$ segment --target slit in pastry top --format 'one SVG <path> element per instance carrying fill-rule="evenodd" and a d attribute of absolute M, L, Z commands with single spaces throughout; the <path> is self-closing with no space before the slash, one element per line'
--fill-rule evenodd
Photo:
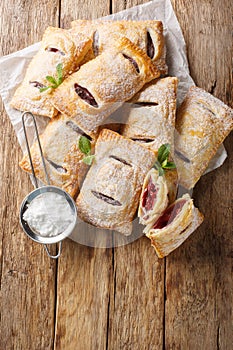
<path fill-rule="evenodd" d="M 175 154 L 182 160 L 187 163 L 191 163 L 191 162 L 184 154 L 177 150 L 175 150 Z"/>
<path fill-rule="evenodd" d="M 47 158 L 46 159 L 50 165 L 54 167 L 59 173 L 66 173 L 67 171 L 64 167 L 58 164 Z"/>
<path fill-rule="evenodd" d="M 65 53 L 62 51 L 54 47 L 46 47 L 45 50 L 46 51 L 54 53 L 58 53 L 62 55 L 63 56 L 65 56 Z"/>
<path fill-rule="evenodd" d="M 89 90 L 84 87 L 80 86 L 79 84 L 75 83 L 74 85 L 75 91 L 81 99 L 82 99 L 87 103 L 92 106 L 96 108 L 98 108 L 98 105 L 95 99 L 91 93 L 90 94 Z"/>
<path fill-rule="evenodd" d="M 149 32 L 148 30 L 147 33 L 147 46 L 146 51 L 147 49 L 147 55 L 152 59 L 153 59 L 155 51 L 155 50 L 154 46 L 153 41 Z"/>
<path fill-rule="evenodd" d="M 131 138 L 133 141 L 143 143 L 150 143 L 154 141 L 153 139 L 149 139 L 148 137 L 148 139 L 144 138 L 139 139 L 141 138 Z"/>
<path fill-rule="evenodd" d="M 91 193 L 97 198 L 104 201 L 105 202 L 111 205 L 116 206 L 122 206 L 122 204 L 117 200 L 115 200 L 115 199 L 100 192 L 99 192 L 92 190 Z"/>
<path fill-rule="evenodd" d="M 74 131 L 81 135 L 86 137 L 87 138 L 91 141 L 93 139 L 83 131 L 73 122 L 69 120 L 69 121 L 66 122 L 66 125 L 72 129 Z"/>
<path fill-rule="evenodd" d="M 133 105 L 134 108 L 147 107 L 154 107 L 159 105 L 158 103 L 154 102 L 145 102 L 139 101 L 141 102 L 134 102 Z"/>
<path fill-rule="evenodd" d="M 45 87 L 45 85 L 37 81 L 29 81 L 29 84 L 36 88 L 40 89 Z"/>
<path fill-rule="evenodd" d="M 214 116 L 215 116 L 217 115 L 213 112 L 214 111 L 209 108 L 204 104 L 200 102 L 196 102 L 196 104 L 200 106 L 202 108 L 210 113 Z"/>
<path fill-rule="evenodd" d="M 98 56 L 99 54 L 99 34 L 97 30 L 93 33 L 93 43 L 92 45 L 94 56 Z"/>
<path fill-rule="evenodd" d="M 128 59 L 129 61 L 134 67 L 138 74 L 139 72 L 140 74 L 140 70 L 138 65 L 136 61 L 131 57 L 123 53 L 124 54 L 122 54 L 124 58 Z"/>
<path fill-rule="evenodd" d="M 123 159 L 119 157 L 112 155 L 111 155 L 108 157 L 116 160 L 128 166 L 132 167 L 132 165 Z"/>

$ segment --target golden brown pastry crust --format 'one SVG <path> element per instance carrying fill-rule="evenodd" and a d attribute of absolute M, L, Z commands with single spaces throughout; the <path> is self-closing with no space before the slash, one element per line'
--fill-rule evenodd
<path fill-rule="evenodd" d="M 175 122 L 176 104 L 176 97 L 178 81 L 176 77 L 168 77 L 166 78 L 154 80 L 144 86 L 142 90 L 137 93 L 129 102 L 132 103 L 128 111 L 129 115 L 125 125 L 122 128 L 122 135 L 141 142 L 145 142 L 145 146 L 154 150 L 158 150 L 161 145 L 167 143 L 171 144 L 171 148 L 173 151 Z"/>
<path fill-rule="evenodd" d="M 194 207 L 193 202 L 189 195 L 185 194 L 183 197 L 178 199 L 175 203 L 178 203 L 185 200 L 186 202 L 179 213 L 171 223 L 160 229 L 147 228 L 147 232 L 148 232 L 146 236 L 151 239 L 151 244 L 154 248 L 159 258 L 163 258 L 169 254 L 183 243 L 194 231 L 203 221 L 203 216 L 198 209 Z"/>
<path fill-rule="evenodd" d="M 44 132 L 40 137 L 41 144 L 45 160 L 47 170 L 51 184 L 62 188 L 68 192 L 72 197 L 76 197 L 78 193 L 84 176 L 88 168 L 82 161 L 84 154 L 79 150 L 78 141 L 82 133 L 82 131 L 78 129 L 77 125 L 72 122 L 64 115 L 59 115 L 53 118 L 48 124 Z M 30 149 L 36 177 L 40 179 L 43 183 L 47 183 L 37 142 L 35 142 Z M 32 173 L 28 155 L 25 155 L 20 163 L 20 167 L 27 172 Z"/>
<path fill-rule="evenodd" d="M 185 99 L 179 109 L 177 115 L 176 123 L 175 152 L 176 157 L 175 162 L 177 166 L 179 175 L 179 180 L 180 184 L 189 189 L 194 187 L 194 186 L 204 172 L 215 153 L 220 145 L 233 128 L 233 110 L 218 99 L 205 91 L 197 87 L 191 87 Z"/>
<path fill-rule="evenodd" d="M 81 63 L 84 57 L 92 45 L 91 39 L 87 38 L 82 34 L 75 34 L 60 28 L 48 27 L 45 32 L 41 43 L 41 47 L 30 63 L 28 67 L 23 81 L 16 91 L 11 102 L 11 106 L 22 111 L 29 111 L 35 114 L 50 117 L 50 118 L 56 115 L 57 111 L 50 102 L 50 98 L 53 92 L 53 88 L 42 92 L 38 88 L 49 85 L 46 76 L 52 76 L 56 77 L 56 66 L 61 62 L 63 67 L 62 72 L 64 78 L 76 70 Z M 52 49 L 58 50 L 56 52 L 48 51 Z M 42 84 L 42 85 L 35 84 L 37 83 Z"/>
<path fill-rule="evenodd" d="M 165 45 L 163 33 L 163 26 L 161 21 L 152 20 L 142 21 L 132 21 L 124 20 L 120 21 L 104 20 L 78 20 L 72 22 L 72 31 L 76 33 L 80 32 L 90 37 L 93 42 L 93 47 L 89 54 L 89 59 L 91 59 L 105 51 L 112 48 L 113 42 L 115 36 L 122 37 L 126 37 L 146 53 L 147 53 L 161 74 L 167 74 L 167 66 L 165 62 Z"/>
<path fill-rule="evenodd" d="M 74 120 L 79 126 L 83 130 L 88 134 L 93 135 L 97 128 L 109 115 L 123 104 L 123 102 L 131 98 L 148 81 L 159 75 L 159 73 L 145 53 L 143 52 L 126 38 L 123 38 L 116 42 L 114 48 L 110 51 L 106 51 L 81 67 L 80 70 L 68 77 L 55 91 L 50 102 L 62 113 L 67 115 Z M 91 102 L 86 100 L 87 93 Z"/>
<path fill-rule="evenodd" d="M 95 159 L 85 179 L 77 200 L 78 213 L 83 220 L 97 227 L 116 230 L 126 235 L 131 234 L 132 228 L 132 221 L 138 206 L 139 199 L 144 177 L 155 161 L 155 156 L 153 152 L 131 140 L 127 139 L 112 131 L 105 129 L 101 131 L 97 140 L 95 151 Z"/>

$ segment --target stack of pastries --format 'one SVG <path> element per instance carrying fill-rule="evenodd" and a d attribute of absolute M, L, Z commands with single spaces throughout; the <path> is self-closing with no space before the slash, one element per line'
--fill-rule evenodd
<path fill-rule="evenodd" d="M 27 70 L 23 81 L 16 91 L 11 102 L 12 107 L 22 111 L 27 111 L 51 119 L 40 138 L 46 163 L 46 167 L 52 185 L 63 187 L 76 201 L 80 218 L 95 226 L 106 229 L 115 230 L 125 235 L 130 235 L 132 231 L 132 222 L 137 212 L 141 224 L 145 226 L 143 231 L 150 240 L 159 257 L 166 256 L 183 242 L 203 222 L 203 216 L 196 207 L 188 194 L 176 199 L 178 183 L 187 189 L 193 188 L 224 139 L 233 128 L 233 111 L 222 102 L 198 87 L 192 87 L 178 110 L 176 111 L 177 78 L 167 76 L 168 70 L 165 59 L 166 53 L 162 21 L 121 21 L 79 20 L 73 22 L 70 30 L 50 27 L 44 33 L 39 51 L 32 60 Z M 154 166 L 157 161 L 159 148 L 165 144 L 170 145 L 169 159 L 175 161 L 176 168 L 164 170 L 162 174 Z M 31 153 L 36 176 L 43 182 L 46 182 L 37 142 L 31 146 Z M 86 155 L 80 147 L 81 137 L 86 139 L 90 147 L 90 154 L 94 155 L 91 166 L 83 161 Z M 125 120 L 124 124 L 108 122 L 114 112 L 119 109 Z M 27 153 L 20 163 L 21 168 L 30 173 L 31 169 Z"/>

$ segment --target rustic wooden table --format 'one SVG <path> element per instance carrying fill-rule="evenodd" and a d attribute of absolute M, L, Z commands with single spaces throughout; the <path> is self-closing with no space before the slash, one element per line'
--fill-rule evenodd
<path fill-rule="evenodd" d="M 152 349 L 211 350 L 216 349 L 229 350 L 233 349 L 233 276 L 232 201 L 233 135 L 228 137 L 225 144 L 229 157 L 221 168 L 203 177 L 194 190 L 195 203 L 205 215 L 205 222 L 184 244 L 166 259 L 158 260 L 147 238 L 142 238 L 129 245 L 114 249 L 95 249 L 77 244 L 69 240 L 65 241 L 62 257 L 57 261 L 49 260 L 42 247 L 28 239 L 19 226 L 18 209 L 22 199 L 32 188 L 28 176 L 19 170 L 18 163 L 22 155 L 9 119 L 1 104 L 1 174 L 0 178 L 1 188 L 0 236 L 1 240 L 1 332 L 0 349 L 34 349 L 94 350 L 98 349 L 131 350 Z M 193 1 L 171 0 L 181 25 L 187 45 L 191 73 L 197 85 L 204 88 L 228 104 L 232 104 L 231 84 L 232 26 L 232 0 L 199 0 Z M 47 25 L 59 26 L 68 28 L 71 20 L 79 18 L 95 18 L 145 2 L 138 0 L 89 0 L 84 1 L 58 0 L 0 0 L 1 55 L 5 55 L 38 41 Z"/>

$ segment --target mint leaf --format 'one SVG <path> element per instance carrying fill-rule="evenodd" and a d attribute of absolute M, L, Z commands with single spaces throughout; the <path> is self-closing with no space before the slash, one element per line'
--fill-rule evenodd
<path fill-rule="evenodd" d="M 166 158 L 162 163 L 162 165 L 161 163 L 162 168 L 166 167 L 167 163 L 168 163 L 168 159 Z"/>
<path fill-rule="evenodd" d="M 59 63 L 56 67 L 57 76 L 57 80 L 52 76 L 47 76 L 45 77 L 48 82 L 53 85 L 51 85 L 46 87 L 41 88 L 39 91 L 41 92 L 45 91 L 50 88 L 55 89 L 63 82 L 63 76 L 62 67 L 62 63 Z"/>
<path fill-rule="evenodd" d="M 46 76 L 46 80 L 52 84 L 57 87 L 57 83 L 54 77 L 50 76 Z"/>
<path fill-rule="evenodd" d="M 39 91 L 42 92 L 46 91 L 47 90 L 51 88 L 49 87 L 42 87 L 44 88 L 40 88 Z"/>
<path fill-rule="evenodd" d="M 93 160 L 94 160 L 95 156 L 96 155 L 89 155 L 85 157 L 84 157 L 82 161 L 86 164 L 89 165 L 91 165 Z"/>
<path fill-rule="evenodd" d="M 161 165 L 157 160 L 154 165 L 154 168 L 158 170 L 160 176 L 163 176 L 164 175 L 164 171 Z"/>
<path fill-rule="evenodd" d="M 170 149 L 170 144 L 164 144 L 162 145 L 161 145 L 158 151 L 158 156 L 157 160 L 154 165 L 154 168 L 158 170 L 160 176 L 164 175 L 164 169 L 166 170 L 171 169 L 175 169 L 176 167 L 175 163 L 171 161 L 167 160 L 169 159 Z"/>
<path fill-rule="evenodd" d="M 176 169 L 176 166 L 174 162 L 167 162 L 166 166 L 163 166 L 164 169 Z"/>
<path fill-rule="evenodd" d="M 62 63 L 59 63 L 56 67 L 57 74 L 58 78 L 62 78 L 62 73 L 63 75 L 62 70 Z"/>
<path fill-rule="evenodd" d="M 91 144 L 90 140 L 86 137 L 85 136 L 81 136 L 79 140 L 78 146 L 79 146 L 80 151 L 86 155 L 89 155 L 91 151 Z"/>
<path fill-rule="evenodd" d="M 58 86 L 62 83 L 63 79 L 62 64 L 63 63 L 59 63 L 56 67 L 57 75 L 57 84 Z"/>
<path fill-rule="evenodd" d="M 158 151 L 158 160 L 161 165 L 168 157 L 170 153 L 170 144 L 164 144 L 161 146 L 160 147 Z"/>

